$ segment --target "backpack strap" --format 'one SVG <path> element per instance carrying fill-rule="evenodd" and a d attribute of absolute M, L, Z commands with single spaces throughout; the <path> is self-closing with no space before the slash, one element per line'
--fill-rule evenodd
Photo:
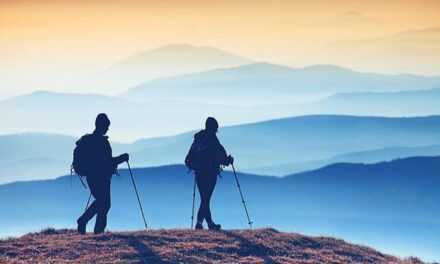
<path fill-rule="evenodd" d="M 82 185 L 86 190 L 88 189 L 86 185 L 83 180 L 81 175 L 77 174 L 78 177 Z M 71 173 L 71 176 L 73 176 L 74 172 L 73 166 L 72 164 L 70 169 Z"/>

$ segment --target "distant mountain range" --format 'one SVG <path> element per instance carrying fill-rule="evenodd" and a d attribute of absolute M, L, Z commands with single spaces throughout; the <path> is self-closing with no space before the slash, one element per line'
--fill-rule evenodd
<path fill-rule="evenodd" d="M 224 125 L 247 123 L 285 117 L 322 114 L 376 116 L 413 116 L 436 115 L 440 114 L 440 107 L 437 102 L 440 98 L 440 88 L 414 91 L 366 93 L 344 93 L 332 95 L 313 102 L 295 104 L 272 101 L 267 97 L 265 103 L 256 103 L 245 99 L 243 105 L 231 103 L 221 104 L 197 102 L 190 102 L 183 100 L 164 99 L 141 102 L 125 98 L 104 96 L 93 94 L 78 94 L 43 92 L 38 92 L 0 101 L 0 110 L 4 115 L 5 124 L 0 127 L 0 134 L 10 134 L 35 131 L 49 133 L 80 135 L 88 131 L 93 127 L 94 117 L 101 112 L 108 113 L 113 122 L 111 136 L 120 141 L 130 141 L 143 137 L 171 135 L 202 127 L 206 116 L 215 116 Z M 279 96 L 280 101 L 284 100 L 283 96 Z"/>
<path fill-rule="evenodd" d="M 302 116 L 220 128 L 219 137 L 226 147 L 237 159 L 237 166 L 244 170 L 250 170 L 254 168 L 289 163 L 299 163 L 327 159 L 353 152 L 368 151 L 398 146 L 417 147 L 440 144 L 440 117 L 436 116 L 428 117 L 400 118 L 366 117 L 322 115 L 315 116 Z M 135 154 L 139 157 L 145 157 L 146 164 L 168 164 L 172 162 L 181 162 L 192 140 L 193 132 L 170 137 L 162 138 L 159 145 L 157 140 L 140 140 L 136 144 L 143 144 L 142 150 Z"/>
<path fill-rule="evenodd" d="M 224 104 L 192 103 L 176 100 L 153 100 L 141 103 L 117 97 L 112 97 L 94 94 L 82 94 L 56 93 L 44 91 L 40 91 L 30 94 L 11 98 L 0 102 L 0 111 L 4 116 L 4 125 L 0 127 L 0 134 L 12 134 L 26 132 L 39 132 L 76 135 L 81 135 L 93 129 L 94 119 L 98 113 L 105 112 L 109 115 L 113 124 L 111 128 L 113 138 L 122 141 L 131 141 L 143 137 L 149 137 L 163 135 L 171 135 L 198 128 L 203 126 L 204 121 L 208 115 L 215 116 L 224 124 L 235 124 L 270 119 L 275 115 L 279 117 L 279 113 L 268 112 L 263 108 Z"/>
<path fill-rule="evenodd" d="M 343 163 L 331 165 L 317 170 L 296 174 L 282 178 L 264 177 L 247 174 L 239 174 L 240 182 L 256 227 L 272 226 L 278 229 L 288 231 L 296 230 L 313 235 L 333 235 L 357 243 L 372 246 L 386 252 L 401 256 L 415 255 L 428 260 L 440 259 L 438 234 L 440 231 L 438 193 L 440 165 L 440 157 L 415 157 L 367 165 Z M 54 180 L 35 181 L 0 185 L 0 199 L 6 202 L 0 203 L 0 211 L 7 212 L 0 220 L 0 229 L 3 235 L 20 234 L 45 227 L 74 227 L 76 218 L 82 211 L 88 196 L 77 180 L 65 176 Z M 189 227 L 191 213 L 192 175 L 188 174 L 185 166 L 178 165 L 133 170 L 135 176 L 147 216 L 148 223 L 154 228 Z M 120 169 L 121 177 L 114 176 L 112 187 L 113 205 L 110 213 L 109 228 L 113 230 L 130 230 L 142 228 L 142 223 L 136 199 L 127 171 Z M 231 172 L 223 172 L 215 192 L 212 206 L 214 219 L 226 228 L 245 228 L 247 224 L 238 193 Z"/>
<path fill-rule="evenodd" d="M 225 125 L 240 124 L 293 116 L 316 114 L 372 115 L 377 116 L 412 116 L 440 114 L 440 108 L 437 103 L 440 92 L 440 77 L 429 77 L 409 75 L 390 75 L 362 73 L 330 65 L 319 65 L 296 69 L 284 66 L 264 63 L 253 63 L 239 66 L 212 70 L 152 80 L 135 87 L 118 96 L 107 96 L 96 94 L 55 93 L 42 91 L 15 97 L 0 101 L 0 110 L 5 119 L 4 125 L 0 127 L 0 134 L 11 134 L 25 132 L 40 132 L 79 135 L 89 130 L 87 124 L 93 124 L 93 118 L 100 112 L 108 112 L 115 124 L 112 128 L 114 138 L 120 141 L 131 141 L 141 137 L 166 136 L 200 128 L 206 116 L 215 116 Z"/>
<path fill-rule="evenodd" d="M 265 175 L 273 175 L 282 176 L 290 174 L 314 169 L 335 163 L 345 162 L 369 164 L 370 163 L 375 163 L 383 161 L 391 161 L 397 159 L 415 156 L 440 156 L 440 145 L 432 145 L 434 146 L 411 147 L 388 147 L 379 149 L 342 154 L 328 159 L 296 163 L 278 164 L 270 166 L 252 168 L 248 171 L 255 173 Z"/>
<path fill-rule="evenodd" d="M 109 85 L 116 92 L 121 92 L 124 88 L 138 84 L 153 79 L 169 77 L 182 74 L 205 71 L 220 68 L 227 68 L 252 63 L 252 60 L 243 57 L 226 51 L 211 47 L 203 46 L 195 46 L 187 44 L 172 44 L 161 47 L 137 53 L 122 59 L 95 77 L 96 86 L 105 86 L 108 91 Z"/>
<path fill-rule="evenodd" d="M 310 114 L 317 113 L 339 114 L 350 113 L 354 115 L 369 115 L 392 116 L 419 116 L 435 114 L 439 112 L 438 102 L 440 99 L 440 88 L 432 89 L 410 91 L 386 92 L 370 92 L 342 93 L 336 94 L 308 104 L 304 104 L 300 106 L 292 106 L 298 108 L 298 112 L 305 112 Z"/>
<path fill-rule="evenodd" d="M 73 138 L 67 136 L 38 134 L 21 134 L 17 135 L 10 135 L 0 136 L 0 183 L 15 181 L 34 180 L 39 179 L 52 178 L 56 175 L 64 174 L 68 172 L 68 168 L 69 151 L 72 147 L 74 142 Z"/>
<path fill-rule="evenodd" d="M 440 136 L 440 116 L 409 118 L 357 117 L 353 116 L 303 116 L 220 128 L 219 137 L 228 151 L 236 157 L 237 167 L 244 171 L 269 175 L 283 175 L 295 172 L 312 169 L 335 162 L 356 162 L 369 163 L 417 155 L 439 155 Z M 2 178 L 0 182 L 29 179 L 50 178 L 66 173 L 70 166 L 75 138 L 55 135 L 37 134 L 21 134 L 23 135 L 0 136 L 0 174 Z M 140 166 L 164 165 L 182 162 L 192 141 L 195 131 L 166 137 L 142 139 L 129 144 L 113 144 L 115 154 L 129 152 L 133 165 Z M 91 133 L 94 121 L 90 120 L 90 125 L 85 132 Z M 110 138 L 119 124 L 110 127 Z"/>
<path fill-rule="evenodd" d="M 221 69 L 149 81 L 128 90 L 124 95 L 133 99 L 176 98 L 195 101 L 199 100 L 206 101 L 222 102 L 226 101 L 243 102 L 250 101 L 265 102 L 269 99 L 273 101 L 285 99 L 290 96 L 290 100 L 303 94 L 331 94 L 345 92 L 377 92 L 428 89 L 440 87 L 440 77 L 429 77 L 410 75 L 391 75 L 357 72 L 347 69 L 331 65 L 318 65 L 302 68 L 291 68 L 286 66 L 263 63 L 254 63 L 233 68 Z"/>
<path fill-rule="evenodd" d="M 54 178 L 58 175 L 68 174 L 73 156 L 73 149 L 75 145 L 76 138 L 69 136 L 54 134 L 32 133 L 25 133 L 21 134 L 0 136 L 0 183 L 15 181 L 22 181 Z M 113 143 L 113 148 L 115 152 L 122 152 L 121 150 L 127 151 L 129 145 L 117 143 Z"/>

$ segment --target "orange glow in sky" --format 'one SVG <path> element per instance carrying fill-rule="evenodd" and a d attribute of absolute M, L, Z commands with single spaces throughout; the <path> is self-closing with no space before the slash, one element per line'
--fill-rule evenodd
<path fill-rule="evenodd" d="M 357 70 L 393 73 L 408 72 L 420 74 L 440 74 L 440 0 L 390 0 L 386 1 L 372 0 L 367 1 L 357 0 L 318 0 L 300 1 L 296 0 L 248 1 L 196 1 L 175 0 L 149 1 L 0 1 L 0 73 L 6 74 L 13 70 L 28 72 L 36 69 L 48 73 L 67 67 L 72 71 L 93 72 L 109 66 L 116 61 L 134 53 L 173 43 L 183 43 L 220 48 L 252 59 L 296 66 L 315 64 L 336 64 Z"/>

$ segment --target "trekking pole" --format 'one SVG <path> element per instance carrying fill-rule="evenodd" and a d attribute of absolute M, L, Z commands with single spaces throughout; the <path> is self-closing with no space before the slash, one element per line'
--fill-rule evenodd
<path fill-rule="evenodd" d="M 91 192 L 90 192 L 88 200 L 86 206 L 84 210 L 85 211 L 88 209 L 90 202 L 92 194 Z"/>
<path fill-rule="evenodd" d="M 137 198 L 141 213 L 145 227 L 145 229 L 148 229 L 147 224 L 144 213 L 143 209 L 139 196 L 136 184 L 135 183 L 134 179 L 129 162 L 127 160 L 127 163 L 129 171 L 133 185 Z"/>
<path fill-rule="evenodd" d="M 195 200 L 196 184 L 196 177 L 194 172 L 194 180 L 193 189 L 192 204 L 192 208 L 191 225 L 191 229 L 193 228 L 194 224 L 194 218 L 195 204 Z"/>
<path fill-rule="evenodd" d="M 252 229 L 252 223 L 253 223 L 250 218 L 246 204 L 245 200 L 244 199 L 240 184 L 238 178 L 237 174 L 236 173 L 235 168 L 233 164 L 231 164 L 232 166 L 233 171 L 235 178 L 237 186 L 238 187 L 242 202 L 242 203 L 244 207 L 250 229 Z"/>

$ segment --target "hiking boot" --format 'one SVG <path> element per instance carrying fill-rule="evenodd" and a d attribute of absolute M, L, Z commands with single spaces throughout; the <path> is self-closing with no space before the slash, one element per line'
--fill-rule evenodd
<path fill-rule="evenodd" d="M 104 230 L 94 230 L 94 234 L 96 235 L 104 233 Z"/>
<path fill-rule="evenodd" d="M 209 224 L 208 225 L 209 230 L 219 230 L 221 229 L 221 225 L 220 224 L 216 224 L 213 222 Z"/>
<path fill-rule="evenodd" d="M 203 226 L 202 223 L 198 223 L 195 225 L 195 229 L 198 230 L 203 230 Z"/>
<path fill-rule="evenodd" d="M 86 234 L 86 223 L 83 222 L 79 220 L 77 220 L 77 229 L 78 233 L 83 235 Z"/>

